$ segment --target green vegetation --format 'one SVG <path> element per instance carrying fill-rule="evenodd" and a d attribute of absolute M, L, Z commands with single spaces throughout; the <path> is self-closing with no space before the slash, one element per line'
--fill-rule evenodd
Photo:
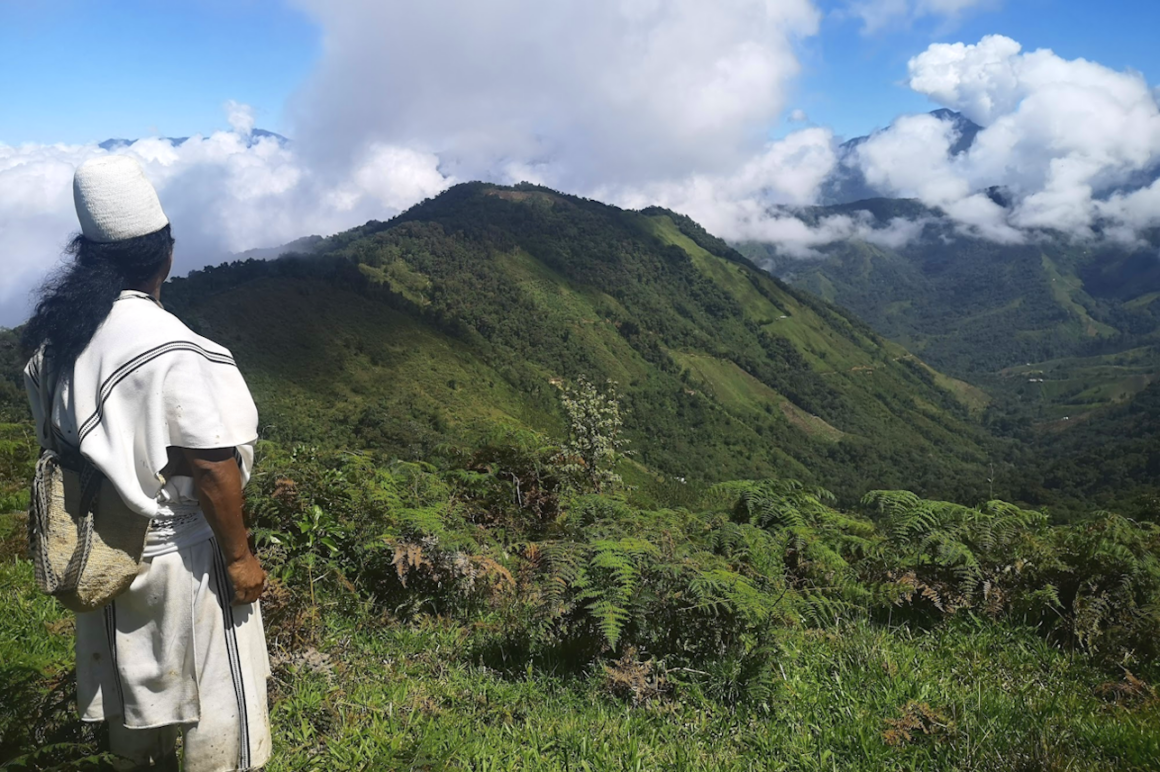
<path fill-rule="evenodd" d="M 1019 493 L 1020 500 L 1037 500 L 1062 512 L 1074 508 L 1073 502 L 1084 501 L 1092 508 L 1114 509 L 1134 518 L 1160 523 L 1160 383 L 1153 383 L 1131 401 L 1106 410 L 1087 420 L 1061 421 L 1049 427 L 1042 440 L 1047 449 L 1032 462 L 1025 489 Z"/>
<path fill-rule="evenodd" d="M 1058 421 L 1064 418 L 1079 417 L 1096 409 L 1127 402 L 1160 376 L 1154 347 L 1146 346 L 1111 354 L 1083 357 L 1071 357 L 1011 367 L 999 372 L 998 377 L 983 381 L 1009 401 L 1024 403 L 1024 411 L 1038 421 Z"/>
<path fill-rule="evenodd" d="M 1095 248 L 1043 233 L 1024 245 L 1002 245 L 960 234 L 915 202 L 882 200 L 865 203 L 879 220 L 928 218 L 925 237 L 897 249 L 854 241 L 823 247 L 821 260 L 782 260 L 766 244 L 739 245 L 740 251 L 797 285 L 855 312 L 881 334 L 906 346 L 940 370 L 981 386 L 1005 401 L 1003 413 L 1024 413 L 1038 420 L 1071 416 L 1124 401 L 1142 390 L 1160 371 L 1160 305 L 1151 302 L 1160 295 L 1160 268 L 1153 248 Z M 809 221 L 863 207 L 859 205 L 807 209 L 802 215 Z M 1044 385 L 1028 390 L 1027 379 L 996 378 L 997 373 L 1014 374 L 1022 369 L 1035 373 Z M 1128 372 L 1108 371 L 1105 361 L 1130 354 L 1133 362 Z M 1067 374 L 1054 372 L 1061 361 L 1070 362 Z"/>
<path fill-rule="evenodd" d="M 1160 528 L 1106 514 L 1082 526 L 1050 527 L 1043 515 L 992 500 L 974 509 L 889 490 L 869 493 L 853 511 L 836 510 L 827 491 L 784 480 L 699 486 L 652 479 L 633 490 L 597 496 L 568 475 L 561 445 L 513 428 L 468 447 L 445 447 L 426 463 L 263 443 L 249 502 L 265 563 L 277 580 L 264 605 L 275 668 L 271 699 L 277 751 L 271 769 L 860 769 L 1150 769 L 1160 762 L 1160 705 L 1152 688 L 1160 630 Z M 64 761 L 96 753 L 99 744 L 67 715 L 71 632 L 66 614 L 35 592 L 28 564 L 17 557 L 21 525 L 9 519 L 0 576 L 15 598 L 0 623 L 0 674 L 5 692 L 19 697 L 0 706 L 0 759 L 22 755 L 50 737 Z"/>
<path fill-rule="evenodd" d="M 553 381 L 588 378 L 619 383 L 624 431 L 645 467 L 661 474 L 711 482 L 741 477 L 790 476 L 825 485 L 850 504 L 867 488 L 910 487 L 925 495 L 970 500 L 985 493 L 991 441 L 969 416 L 977 402 L 840 310 L 774 280 L 688 219 L 664 210 L 631 212 L 529 186 L 512 188 L 470 183 L 455 188 L 387 223 L 373 222 L 315 245 L 310 255 L 270 262 L 249 261 L 201 271 L 166 288 L 166 303 L 193 326 L 233 349 L 262 407 L 263 437 L 379 451 L 414 460 L 426 459 L 441 443 L 461 441 L 478 424 L 513 422 L 530 429 L 561 435 L 566 424 Z M 742 392 L 722 387 L 721 378 L 744 385 Z"/>
<path fill-rule="evenodd" d="M 167 286 L 165 303 L 194 328 L 232 348 L 258 401 L 264 439 L 246 505 L 273 585 L 263 604 L 274 666 L 275 769 L 1148 770 L 1160 767 L 1160 649 L 1160 383 L 1148 385 L 1155 353 L 1148 320 L 1160 307 L 1062 247 L 1012 247 L 995 277 L 961 263 L 1001 263 L 996 248 L 967 240 L 922 258 L 858 243 L 839 246 L 802 283 L 843 304 L 854 289 L 884 296 L 867 316 L 884 333 L 921 351 L 942 373 L 837 307 L 773 278 L 686 217 L 659 208 L 632 213 L 532 186 L 461 185 L 387 223 L 376 222 L 308 245 L 310 254 L 210 268 Z M 110 768 L 95 730 L 72 719 L 69 616 L 35 591 L 18 514 L 0 516 L 0 584 L 9 600 L 0 622 L 0 760 L 21 769 Z M 23 508 L 36 449 L 24 401 L 15 334 L 0 330 L 0 510 Z M 921 215 L 913 202 L 875 202 L 882 214 Z M 1105 405 L 1084 421 L 1052 411 Z"/>
<path fill-rule="evenodd" d="M 29 422 L 14 424 L 0 424 L 0 513 L 27 509 L 29 500 L 29 484 L 35 468 L 35 459 L 40 447 Z"/>
<path fill-rule="evenodd" d="M 1081 517 L 1094 506 L 1106 507 L 1151 520 L 1160 518 L 1160 446 L 1155 442 L 1160 406 L 1151 387 L 1160 375 L 1160 271 L 1154 248 L 1095 247 L 1044 234 L 1023 245 L 999 245 L 956 232 L 917 202 L 882 199 L 845 206 L 807 209 L 801 214 L 809 221 L 866 207 L 882 223 L 894 218 L 930 220 L 923 238 L 898 248 L 851 241 L 824 247 L 820 260 L 785 260 L 768 245 L 742 244 L 738 250 L 791 282 L 854 311 L 882 335 L 909 348 L 935 367 L 935 384 L 956 394 L 994 434 L 1016 440 L 991 454 L 996 471 L 990 475 L 1003 495 L 1031 506 L 1047 507 L 1058 520 Z"/>
<path fill-rule="evenodd" d="M 0 329 L 0 514 L 25 509 L 28 503 L 29 482 L 32 476 L 39 447 L 30 418 L 22 373 L 25 361 L 19 348 L 17 335 L 10 330 Z"/>

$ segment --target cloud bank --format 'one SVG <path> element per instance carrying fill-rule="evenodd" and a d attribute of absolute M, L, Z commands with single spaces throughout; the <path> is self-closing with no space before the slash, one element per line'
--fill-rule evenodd
<path fill-rule="evenodd" d="M 656 199 L 710 203 L 721 197 L 743 199 L 734 210 L 759 209 L 762 200 L 806 201 L 832 161 L 829 134 L 813 129 L 772 144 L 768 138 L 800 68 L 793 46 L 818 30 L 820 15 L 810 0 L 593 0 L 586 2 L 432 0 L 422 3 L 301 1 L 323 30 L 323 54 L 316 71 L 290 105 L 292 145 L 248 140 L 255 121 L 250 107 L 233 102 L 224 105 L 232 131 L 194 137 L 179 146 L 155 139 L 116 149 L 141 158 L 174 225 L 179 260 L 185 269 L 216 261 L 229 252 L 281 244 L 308 233 L 331 233 L 375 218 L 384 219 L 460 180 L 538 181 L 573 192 L 645 201 L 649 190 Z M 69 187 L 73 167 L 103 150 L 92 146 L 0 145 L 0 226 L 8 252 L 0 285 L 0 324 L 15 324 L 26 314 L 28 291 L 58 259 L 60 248 L 76 228 Z"/>
<path fill-rule="evenodd" d="M 1158 223 L 1151 204 L 1160 199 L 1157 185 L 1127 193 L 1121 189 L 1150 181 L 1160 164 L 1160 111 L 1155 92 L 1139 73 L 1117 71 L 1082 59 L 1066 60 L 1047 49 L 1024 53 L 1018 42 L 1002 36 L 988 36 L 976 44 L 935 44 L 909 62 L 909 86 L 941 105 L 960 112 L 983 127 L 968 151 L 952 158 L 947 151 L 957 138 L 952 124 L 927 116 L 904 116 L 858 148 L 858 159 L 869 182 L 897 195 L 916 197 L 945 211 L 968 230 L 999 241 L 1017 241 L 1043 229 L 1057 230 L 1085 240 L 1108 234 L 1122 241 L 1133 241 L 1138 230 Z M 1005 209 L 978 191 L 998 185 L 1013 204 Z"/>
<path fill-rule="evenodd" d="M 1051 231 L 1084 241 L 1104 239 L 1139 247 L 1141 230 L 1160 226 L 1160 110 L 1156 90 L 1138 73 L 1116 71 L 1085 59 L 1066 60 L 1047 49 L 1025 52 L 1017 41 L 1001 36 L 987 36 L 976 44 L 935 44 L 910 60 L 908 86 L 941 107 L 956 111 L 982 127 L 965 152 L 956 152 L 961 130 L 953 118 L 928 114 L 902 116 L 849 151 L 841 163 L 855 165 L 871 188 L 893 196 L 914 198 L 943 212 L 966 235 L 1003 243 L 1020 243 Z M 628 204 L 659 203 L 689 214 L 715 232 L 732 239 L 773 242 L 787 256 L 811 256 L 824 244 L 852 238 L 893 246 L 920 236 L 924 229 L 897 222 L 873 225 L 866 219 L 827 218 L 813 227 L 770 203 L 810 204 L 825 179 L 838 168 L 833 139 L 823 128 L 802 131 L 771 145 L 728 175 L 694 175 L 682 181 L 666 181 L 640 187 L 634 195 L 604 196 Z M 951 13 L 967 5 L 949 0 L 928 9 Z"/>
<path fill-rule="evenodd" d="M 253 110 L 233 101 L 223 106 L 231 129 L 176 144 L 151 138 L 114 150 L 142 160 L 174 225 L 182 270 L 213 263 L 233 252 L 282 244 L 304 235 L 332 233 L 370 220 L 387 218 L 459 181 L 535 182 L 632 208 L 657 204 L 686 213 L 725 239 L 770 241 L 784 254 L 807 258 L 834 241 L 857 239 L 895 248 L 922 236 L 925 221 L 877 223 L 864 213 L 800 219 L 791 207 L 811 204 L 838 167 L 839 150 L 831 130 L 807 126 L 771 141 L 779 115 L 801 125 L 805 113 L 788 110 L 789 90 L 799 73 L 795 44 L 818 31 L 819 13 L 810 0 L 721 0 L 594 0 L 588 3 L 500 0 L 484 10 L 468 0 L 433 0 L 424 4 L 300 1 L 324 29 L 324 56 L 293 102 L 292 144 L 254 135 Z M 968 150 L 951 156 L 958 128 L 932 115 L 901 116 L 845 156 L 876 189 L 938 207 L 966 233 L 1010 244 L 1046 230 L 1133 243 L 1141 229 L 1159 225 L 1160 114 L 1155 93 L 1142 76 L 1044 50 L 1027 52 L 1008 38 L 991 35 L 974 44 L 934 44 L 909 62 L 909 86 L 939 105 L 961 112 L 984 127 Z M 79 162 L 106 151 L 95 145 L 0 145 L 0 234 L 6 251 L 0 285 L 0 324 L 18 324 L 27 313 L 29 291 L 59 260 L 60 249 L 75 229 L 70 176 Z M 905 13 L 949 16 L 976 5 L 970 0 L 903 0 Z M 984 194 L 991 186 L 1002 186 L 1003 197 Z"/>
<path fill-rule="evenodd" d="M 647 182 L 678 172 L 712 173 L 737 166 L 762 149 L 766 134 L 784 108 L 788 88 L 801 69 L 793 48 L 797 40 L 817 33 L 820 16 L 810 0 L 596 0 L 580 1 L 506 0 L 479 4 L 470 0 L 428 0 L 422 3 L 383 3 L 376 0 L 300 0 L 325 31 L 323 61 L 296 101 L 296 138 L 328 164 L 343 169 L 350 151 L 376 141 L 438 152 L 448 170 L 460 178 L 485 177 L 513 162 L 543 167 L 553 180 L 576 190 L 615 182 Z"/>
<path fill-rule="evenodd" d="M 330 233 L 396 211 L 437 193 L 455 181 L 438 171 L 439 158 L 415 150 L 374 144 L 359 155 L 350 175 L 335 183 L 315 173 L 293 149 L 272 138 L 250 139 L 252 120 L 245 105 L 227 105 L 235 131 L 193 137 L 176 146 L 164 139 L 145 139 L 114 151 L 134 156 L 143 163 L 175 230 L 175 261 L 179 272 L 223 261 L 229 254 L 253 247 L 277 245 L 311 233 Z M 15 325 L 28 315 L 30 290 L 61 262 L 61 249 L 78 229 L 72 197 L 72 174 L 85 159 L 107 153 L 96 145 L 27 145 L 12 147 L 0 144 L 0 241 L 4 246 L 4 273 L 0 281 L 0 324 Z"/>

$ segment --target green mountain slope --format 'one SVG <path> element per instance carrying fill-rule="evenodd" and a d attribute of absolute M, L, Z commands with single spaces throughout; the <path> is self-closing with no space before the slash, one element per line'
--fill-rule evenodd
<path fill-rule="evenodd" d="M 1096 509 L 1112 510 L 1137 519 L 1160 522 L 1160 383 L 1152 383 L 1128 402 L 1103 409 L 1082 420 L 1061 421 L 1050 426 L 1031 465 L 1036 468 L 1027 476 L 1028 486 L 1016 492 L 1020 499 L 1051 507 L 1058 512 L 1069 510 L 1072 516 Z M 1074 502 L 1084 502 L 1078 509 Z"/>
<path fill-rule="evenodd" d="M 959 376 L 1034 407 L 1039 419 L 1056 419 L 1131 398 L 1160 374 L 1160 302 L 1160 264 L 1153 249 L 1098 248 L 1044 235 L 1025 244 L 1003 245 L 964 236 L 939 220 L 930 221 L 921 239 L 896 249 L 853 240 L 824 248 L 822 259 L 809 261 L 779 259 L 766 245 L 741 245 L 740 250 L 787 280 L 851 310 L 885 336 L 903 344 L 942 371 Z M 933 218 L 938 215 L 913 201 L 877 200 L 853 205 L 809 209 L 802 215 L 812 221 L 865 208 L 879 220 Z"/>
<path fill-rule="evenodd" d="M 416 458 L 490 424 L 507 423 L 558 433 L 563 429 L 557 386 L 580 375 L 619 383 L 628 431 L 642 464 L 656 473 L 709 480 L 784 475 L 820 482 L 848 497 L 872 487 L 906 486 L 931 494 L 976 499 L 985 491 L 986 436 L 969 420 L 969 409 L 980 407 L 980 395 L 931 369 L 848 314 L 772 278 L 688 219 L 660 209 L 632 212 L 530 186 L 511 188 L 467 183 L 386 223 L 373 222 L 317 244 L 309 256 L 223 265 L 171 283 L 166 302 L 194 326 L 233 348 L 256 392 L 269 436 L 383 449 Z"/>

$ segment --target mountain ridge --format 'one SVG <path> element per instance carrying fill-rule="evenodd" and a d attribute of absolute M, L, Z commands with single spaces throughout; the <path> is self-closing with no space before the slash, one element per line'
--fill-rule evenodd
<path fill-rule="evenodd" d="M 167 288 L 167 302 L 198 330 L 235 348 L 240 362 L 253 362 L 255 388 L 275 429 L 308 440 L 379 444 L 416 458 L 481 422 L 508 422 L 549 433 L 562 427 L 555 383 L 583 376 L 621 383 L 628 431 L 641 450 L 640 461 L 655 473 L 705 479 L 777 475 L 822 481 L 849 496 L 869 477 L 925 488 L 979 492 L 987 439 L 968 417 L 980 395 L 932 370 L 848 314 L 779 281 L 684 216 L 654 208 L 637 213 L 538 187 L 461 184 L 385 222 L 375 221 L 315 243 L 308 254 L 266 262 L 251 260 L 195 273 Z"/>
<path fill-rule="evenodd" d="M 283 441 L 378 449 L 414 460 L 429 457 L 438 447 L 505 426 L 561 435 L 558 386 L 581 375 L 619 381 L 630 435 L 642 452 L 632 474 L 706 479 L 781 476 L 822 483 L 846 497 L 873 487 L 903 487 L 946 498 L 972 502 L 993 491 L 1035 503 L 1059 501 L 1027 478 L 1018 442 L 1031 442 L 1012 403 L 1016 386 L 1039 379 L 1023 361 L 988 380 L 957 381 L 888 338 L 895 335 L 939 364 L 939 336 L 905 338 L 887 326 L 874 327 L 805 290 L 802 284 L 838 301 L 853 287 L 872 297 L 882 284 L 907 293 L 973 263 L 952 252 L 920 267 L 915 256 L 852 243 L 840 246 L 820 262 L 791 264 L 814 273 L 789 275 L 789 285 L 761 268 L 768 255 L 743 247 L 744 255 L 685 216 L 656 206 L 633 212 L 539 187 L 462 184 L 387 221 L 375 221 L 327 238 L 307 237 L 275 251 L 291 253 L 273 261 L 261 252 L 169 282 L 165 303 L 195 328 L 235 350 L 262 408 L 265 434 Z M 18 421 L 24 410 L 15 337 L 0 334 L 0 402 L 8 421 Z M 918 202 L 879 200 L 803 212 L 813 218 L 869 206 L 879 217 L 913 216 L 927 211 Z M 826 260 L 871 268 L 839 282 L 825 279 Z M 1051 330 L 1067 315 L 1045 283 L 1037 296 L 1057 305 L 1043 320 Z M 982 416 L 1003 435 L 1024 432 L 1020 441 L 993 439 L 977 421 Z M 1149 354 L 1135 363 L 1108 360 L 1101 368 L 1150 367 Z M 899 326 L 908 311 L 889 302 L 880 305 Z M 1150 380 L 1133 375 L 1133 395 Z M 1105 275 L 1109 293 L 1127 291 Z M 1127 301 L 1149 311 L 1146 295 Z M 943 322 L 953 325 L 956 310 L 951 304 Z M 1059 279 L 1076 275 L 1063 261 Z M 1080 415 L 1061 398 L 1054 407 Z"/>
<path fill-rule="evenodd" d="M 857 158 L 858 149 L 875 135 L 877 131 L 870 134 L 853 138 L 840 144 L 837 149 L 837 161 L 834 169 L 822 185 L 818 193 L 818 204 L 824 206 L 850 204 L 870 199 L 889 198 L 888 192 L 871 186 L 865 177 Z M 968 151 L 973 145 L 976 137 L 983 128 L 958 112 L 941 107 L 927 114 L 939 120 L 951 123 L 957 135 L 955 142 L 950 146 L 948 156 L 953 157 Z"/>
<path fill-rule="evenodd" d="M 166 142 L 175 147 L 179 147 L 189 140 L 190 136 L 183 137 L 156 137 L 128 139 L 124 138 L 110 138 L 98 143 L 98 147 L 107 151 L 112 151 L 130 147 L 143 139 L 155 139 Z M 272 139 L 281 144 L 286 145 L 291 141 L 284 136 L 274 132 L 259 128 L 253 128 L 249 132 L 241 133 L 247 140 L 247 146 L 252 146 L 263 139 Z"/>
<path fill-rule="evenodd" d="M 968 380 L 994 376 L 1008 369 L 1070 357 L 1096 357 L 1121 353 L 1160 342 L 1160 305 L 1151 302 L 1160 296 L 1160 268 L 1152 246 L 1129 248 L 1075 242 L 1062 235 L 1042 234 L 1024 244 L 1004 245 L 964 235 L 916 201 L 878 199 L 863 203 L 802 209 L 800 214 L 808 223 L 863 208 L 881 223 L 892 217 L 925 220 L 920 236 L 896 247 L 853 240 L 818 247 L 819 259 L 784 259 L 769 245 L 750 243 L 737 246 L 753 260 L 786 280 L 853 311 L 883 335 L 927 358 L 935 367 Z"/>

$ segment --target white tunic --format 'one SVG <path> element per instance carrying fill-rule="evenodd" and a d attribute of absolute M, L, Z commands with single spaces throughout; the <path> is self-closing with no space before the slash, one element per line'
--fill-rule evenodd
<path fill-rule="evenodd" d="M 259 604 L 232 605 L 224 561 L 215 538 L 147 559 L 130 589 L 100 610 L 77 615 L 77 704 L 83 721 L 109 720 L 113 752 L 145 762 L 134 749 L 140 746 L 172 745 L 179 731 L 184 737 L 184 771 L 189 772 L 227 772 L 261 767 L 270 757 L 271 743 L 266 686 L 270 671 Z"/>
<path fill-rule="evenodd" d="M 198 503 L 190 477 L 162 478 L 170 447 L 201 449 L 234 447 L 244 483 L 249 479 L 257 433 L 257 413 L 249 391 L 228 350 L 192 332 L 146 293 L 124 291 L 71 370 L 61 373 L 48 411 L 41 403 L 41 384 L 49 375 L 39 353 L 26 366 L 25 378 L 41 444 L 47 446 L 50 432 L 91 460 L 133 510 L 152 519 L 141 570 L 130 588 L 102 609 L 77 616 L 77 693 L 80 716 L 86 721 L 116 720 L 111 733 L 121 752 L 134 757 L 133 748 L 172 743 L 179 726 L 185 735 L 185 769 L 191 772 L 217 772 L 262 766 L 270 755 L 270 734 L 265 702 L 269 669 L 259 604 L 231 606 L 232 593 L 219 547 Z"/>
<path fill-rule="evenodd" d="M 130 508 L 149 518 L 159 514 L 161 494 L 167 482 L 160 474 L 168 462 L 168 447 L 203 449 L 236 447 L 244 483 L 249 478 L 257 432 L 257 412 L 246 384 L 228 350 L 195 333 L 144 292 L 123 291 L 107 317 L 70 370 L 61 373 L 50 413 L 46 416 L 40 403 L 40 384 L 47 375 L 41 353 L 34 356 L 25 369 L 25 379 L 41 445 L 47 446 L 48 432 L 55 431 L 68 446 L 75 447 L 105 475 Z"/>

